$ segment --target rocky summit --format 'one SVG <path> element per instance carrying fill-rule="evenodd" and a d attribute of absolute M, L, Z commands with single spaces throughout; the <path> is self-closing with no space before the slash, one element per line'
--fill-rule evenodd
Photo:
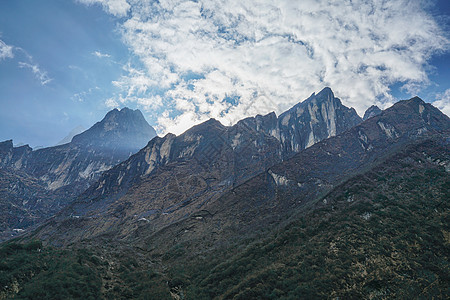
<path fill-rule="evenodd" d="M 367 109 L 364 114 L 363 119 L 364 121 L 368 119 L 381 113 L 382 112 L 380 108 L 378 106 L 374 105 L 373 105 Z"/>
<path fill-rule="evenodd" d="M 156 136 L 155 130 L 147 123 L 140 111 L 125 108 L 120 111 L 116 109 L 108 113 L 101 121 L 82 133 L 75 136 L 70 143 L 41 149 L 33 151 L 29 146 L 14 147 L 11 140 L 0 143 L 0 203 L 8 213 L 3 215 L 0 229 L 2 240 L 19 232 L 53 214 L 72 201 L 104 172 L 136 152 Z"/>
<path fill-rule="evenodd" d="M 127 157 L 144 147 L 152 138 L 156 136 L 156 131 L 146 121 L 140 110 L 133 110 L 126 107 L 120 110 L 115 109 L 107 113 L 103 120 L 97 123 L 87 130 L 73 137 L 72 144 L 86 148 L 95 149 L 109 152 L 122 157 Z"/>

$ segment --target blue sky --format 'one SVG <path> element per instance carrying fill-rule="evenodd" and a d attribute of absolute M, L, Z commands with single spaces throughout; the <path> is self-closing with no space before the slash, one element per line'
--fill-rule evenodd
<path fill-rule="evenodd" d="M 141 109 L 149 122 L 161 134 L 168 132 L 180 133 L 195 124 L 213 117 L 228 125 L 246 116 L 273 111 L 279 113 L 326 86 L 330 86 L 346 105 L 355 107 L 360 114 L 370 105 L 376 104 L 384 108 L 398 100 L 418 95 L 450 114 L 450 54 L 449 49 L 450 3 L 446 0 L 432 2 L 417 0 L 362 0 L 348 1 L 314 0 L 294 1 L 286 0 L 210 0 L 198 1 L 78 0 L 74 1 L 48 0 L 2 0 L 0 6 L 0 140 L 13 139 L 15 143 L 27 143 L 33 146 L 52 146 L 79 124 L 87 128 L 103 117 L 109 109 L 126 106 Z"/>

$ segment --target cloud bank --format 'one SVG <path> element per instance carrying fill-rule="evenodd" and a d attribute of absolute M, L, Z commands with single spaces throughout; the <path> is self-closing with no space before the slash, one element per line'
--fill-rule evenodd
<path fill-rule="evenodd" d="M 110 107 L 135 101 L 157 120 L 159 132 L 180 133 L 195 124 L 212 117 L 228 125 L 246 116 L 275 111 L 279 113 L 326 86 L 330 86 L 346 105 L 354 107 L 361 115 L 368 106 L 375 104 L 384 107 L 394 102 L 390 89 L 393 84 L 401 84 L 405 91 L 413 94 L 430 83 L 427 73 L 429 59 L 434 54 L 448 49 L 449 41 L 434 19 L 424 9 L 425 2 L 418 0 L 210 0 L 189 1 L 185 0 L 115 0 L 79 0 L 87 4 L 100 3 L 106 11 L 121 18 L 119 26 L 123 39 L 139 63 L 124 65 L 124 75 L 112 83 L 121 91 L 115 97 L 107 100 Z"/>
<path fill-rule="evenodd" d="M 444 93 L 438 94 L 436 97 L 436 101 L 432 103 L 434 106 L 438 108 L 448 116 L 450 117 L 450 89 L 447 89 Z"/>

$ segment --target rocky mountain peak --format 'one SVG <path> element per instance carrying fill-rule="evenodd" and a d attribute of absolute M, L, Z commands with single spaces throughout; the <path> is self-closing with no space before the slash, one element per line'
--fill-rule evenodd
<path fill-rule="evenodd" d="M 13 148 L 13 141 L 11 138 L 10 140 L 6 140 L 2 142 L 0 142 L 0 149 L 1 153 L 3 151 L 8 151 L 8 150 Z"/>
<path fill-rule="evenodd" d="M 304 101 L 311 101 L 324 102 L 333 100 L 335 98 L 334 95 L 333 91 L 329 87 L 325 87 L 317 94 L 313 93 L 307 100 Z"/>
<path fill-rule="evenodd" d="M 6 229 L 0 229 L 0 239 L 16 234 L 10 230 L 17 228 L 26 228 L 43 218 L 51 215 L 70 202 L 99 178 L 102 173 L 126 159 L 149 143 L 156 135 L 155 130 L 149 125 L 140 111 L 125 108 L 120 110 L 112 110 L 100 121 L 87 130 L 73 137 L 72 141 L 61 145 L 41 149 L 33 151 L 29 146 L 14 147 L 12 140 L 5 141 L 0 143 L 0 195 L 3 191 L 3 199 L 7 199 L 16 210 L 14 218 L 7 222 Z M 6 211 L 10 208 L 0 207 Z M 166 142 L 162 150 L 166 150 Z"/>
<path fill-rule="evenodd" d="M 115 109 L 107 113 L 103 119 L 95 124 L 89 129 L 73 137 L 72 142 L 73 143 L 80 146 L 121 151 L 127 151 L 139 149 L 145 146 L 152 138 L 156 136 L 156 131 L 148 124 L 140 110 L 133 110 L 126 107 L 120 110 Z"/>
<path fill-rule="evenodd" d="M 280 138 L 283 144 L 283 150 L 288 156 L 300 150 L 311 146 L 319 141 L 329 137 L 334 136 L 358 124 L 362 121 L 353 108 L 349 108 L 343 105 L 339 99 L 335 97 L 331 89 L 326 87 L 317 94 L 313 93 L 309 98 L 304 101 L 299 103 L 284 113 L 279 116 L 279 126 Z"/>
<path fill-rule="evenodd" d="M 367 120 L 368 119 L 381 113 L 382 111 L 378 106 L 374 105 L 373 105 L 367 109 L 364 114 L 363 121 Z"/>

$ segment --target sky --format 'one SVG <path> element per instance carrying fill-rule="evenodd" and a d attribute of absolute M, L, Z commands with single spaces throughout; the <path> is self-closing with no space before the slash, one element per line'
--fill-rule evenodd
<path fill-rule="evenodd" d="M 149 123 L 162 135 L 169 132 L 180 134 L 192 126 L 214 117 L 228 126 L 243 118 L 275 111 L 277 115 L 328 85 L 348 107 L 354 107 L 361 116 L 373 103 L 384 109 L 400 100 L 418 96 L 450 115 L 450 1 L 442 0 L 158 0 L 1 0 L 0 5 L 0 141 L 13 139 L 14 144 L 29 144 L 33 147 L 54 145 L 77 126 L 88 128 L 101 119 L 110 109 L 126 107 L 141 110 Z"/>

